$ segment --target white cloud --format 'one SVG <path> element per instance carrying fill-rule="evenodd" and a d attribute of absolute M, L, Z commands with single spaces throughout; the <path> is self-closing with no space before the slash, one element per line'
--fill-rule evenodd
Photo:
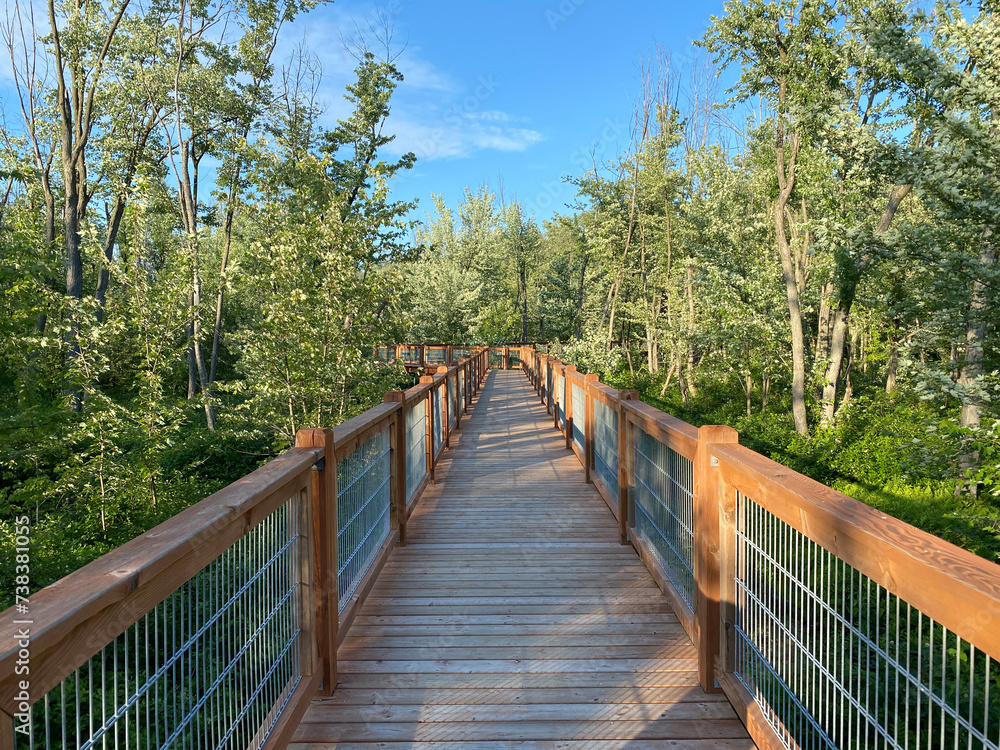
<path fill-rule="evenodd" d="M 482 150 L 493 150 L 507 152 L 520 152 L 545 139 L 541 133 L 531 129 L 517 128 L 494 124 L 482 117 L 482 113 L 453 113 L 445 117 L 424 117 L 419 120 L 410 119 L 406 115 L 392 116 L 389 129 L 397 134 L 389 149 L 400 154 L 412 150 L 421 161 L 469 157 Z M 495 113 L 503 116 L 501 122 L 511 119 L 503 113 Z"/>
<path fill-rule="evenodd" d="M 501 85 L 491 76 L 482 76 L 470 83 L 460 83 L 425 57 L 420 46 L 408 44 L 402 37 L 406 30 L 397 27 L 397 39 L 403 51 L 395 62 L 405 78 L 393 96 L 391 117 L 385 130 L 397 136 L 385 150 L 395 156 L 412 151 L 423 161 L 468 157 L 485 150 L 520 152 L 543 140 L 542 134 L 527 127 L 523 119 L 501 110 L 484 107 Z M 321 63 L 323 72 L 318 98 L 326 110 L 322 124 L 331 127 L 350 113 L 350 104 L 344 100 L 345 87 L 354 81 L 355 60 L 344 46 L 344 40 L 377 23 L 372 21 L 374 11 L 352 13 L 328 7 L 313 12 L 285 31 L 274 60 L 280 67 L 298 44 L 304 44 Z"/>

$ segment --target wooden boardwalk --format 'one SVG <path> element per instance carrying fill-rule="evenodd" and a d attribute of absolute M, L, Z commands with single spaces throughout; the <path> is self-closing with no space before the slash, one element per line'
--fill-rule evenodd
<path fill-rule="evenodd" d="M 408 524 L 409 545 L 395 550 L 339 650 L 339 683 L 333 697 L 314 699 L 294 737 L 293 750 L 339 747 L 546 748 L 754 748 L 745 730 L 724 695 L 707 695 L 698 687 L 695 649 L 632 547 L 619 546 L 615 520 L 560 435 L 521 371 L 493 371 L 437 470 L 437 484 L 428 487 Z"/>

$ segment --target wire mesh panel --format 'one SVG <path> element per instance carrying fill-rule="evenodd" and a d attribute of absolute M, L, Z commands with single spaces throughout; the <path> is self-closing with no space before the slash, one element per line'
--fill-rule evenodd
<path fill-rule="evenodd" d="M 585 409 L 585 405 L 586 401 L 583 387 L 574 383 L 571 387 L 572 409 L 573 418 L 572 421 L 572 439 L 582 455 L 585 450 L 585 422 L 586 418 Z"/>
<path fill-rule="evenodd" d="M 406 346 L 401 349 L 402 357 L 405 362 L 419 362 L 419 349 L 415 346 Z"/>
<path fill-rule="evenodd" d="M 426 445 L 426 399 L 422 398 L 410 408 L 406 415 L 406 493 L 407 501 L 411 498 L 417 487 L 427 472 Z"/>
<path fill-rule="evenodd" d="M 547 406 L 551 408 L 553 395 L 553 387 L 554 373 L 551 367 L 547 367 L 546 370 L 545 386 L 544 390 L 545 402 Z"/>
<path fill-rule="evenodd" d="M 502 350 L 492 349 L 488 352 L 489 362 L 489 366 L 492 368 L 502 368 L 503 364 L 503 355 Z"/>
<path fill-rule="evenodd" d="M 303 582 L 298 575 L 302 546 L 298 519 L 308 497 L 303 490 L 274 512 L 31 707 L 30 734 L 15 733 L 14 748 L 258 748 L 266 742 L 301 679 L 303 651 L 311 646 L 300 642 Z"/>
<path fill-rule="evenodd" d="M 337 538 L 339 606 L 342 611 L 367 571 L 390 532 L 390 435 L 388 426 L 337 464 L 338 529 Z"/>
<path fill-rule="evenodd" d="M 509 367 L 512 369 L 516 369 L 521 367 L 520 349 L 514 348 L 509 350 Z"/>
<path fill-rule="evenodd" d="M 463 409 L 466 402 L 466 379 L 465 370 L 463 369 L 458 372 L 457 378 L 459 383 L 458 394 L 458 401 Z"/>
<path fill-rule="evenodd" d="M 433 403 L 432 407 L 433 427 L 433 443 L 435 456 L 443 443 L 444 423 L 444 402 L 442 396 L 442 387 L 436 387 L 433 391 Z"/>
<path fill-rule="evenodd" d="M 635 530 L 647 545 L 686 603 L 693 608 L 694 601 L 694 517 L 693 494 L 693 463 L 636 426 L 633 441 L 635 484 Z"/>
<path fill-rule="evenodd" d="M 736 676 L 750 690 L 787 746 L 806 748 L 952 748 L 997 749 L 1000 745 L 1000 664 L 765 510 L 753 500 L 737 494 L 736 567 Z"/>
<path fill-rule="evenodd" d="M 595 472 L 609 491 L 611 495 L 612 502 L 617 503 L 618 491 L 618 413 L 599 400 L 594 399 L 594 456 Z"/>
<path fill-rule="evenodd" d="M 425 352 L 425 360 L 427 364 L 444 364 L 446 360 L 446 351 L 444 347 L 426 347 Z"/>

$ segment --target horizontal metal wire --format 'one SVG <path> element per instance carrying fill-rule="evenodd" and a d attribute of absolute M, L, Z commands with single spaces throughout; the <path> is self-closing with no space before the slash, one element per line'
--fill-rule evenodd
<path fill-rule="evenodd" d="M 693 608 L 695 583 L 694 576 L 694 536 L 693 463 L 636 426 L 633 440 L 635 483 L 635 529 L 646 543 L 686 603 Z"/>
<path fill-rule="evenodd" d="M 736 675 L 757 699 L 774 728 L 790 748 L 955 748 L 989 750 L 1000 749 L 1000 664 L 780 520 L 751 499 L 737 493 L 736 570 Z"/>
<path fill-rule="evenodd" d="M 337 510 L 338 526 L 337 538 L 339 607 L 342 612 L 391 531 L 390 500 L 390 484 L 391 472 L 389 426 L 376 435 L 339 462 L 337 466 L 338 488 Z"/>
<path fill-rule="evenodd" d="M 411 407 L 406 416 L 406 495 L 408 501 L 427 472 L 426 443 L 426 400 L 422 399 Z"/>
<path fill-rule="evenodd" d="M 303 583 L 298 576 L 302 547 L 298 518 L 307 497 L 304 491 L 297 494 L 78 669 L 31 708 L 30 734 L 15 733 L 15 748 L 257 748 L 265 744 L 301 679 L 302 650 L 309 647 L 300 642 Z"/>
<path fill-rule="evenodd" d="M 595 472 L 600 478 L 605 487 L 610 491 L 612 502 L 617 503 L 618 491 L 618 412 L 609 408 L 601 401 L 594 399 L 594 456 Z"/>
<path fill-rule="evenodd" d="M 573 441 L 577 446 L 582 455 L 585 450 L 585 426 L 586 420 L 585 407 L 586 401 L 584 391 L 582 387 L 576 384 L 572 384 L 572 416 L 573 432 L 572 437 Z"/>

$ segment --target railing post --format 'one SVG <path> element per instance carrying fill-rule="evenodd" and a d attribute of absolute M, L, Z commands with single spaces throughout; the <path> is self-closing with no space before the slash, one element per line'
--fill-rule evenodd
<path fill-rule="evenodd" d="M 634 480 L 633 431 L 625 409 L 625 400 L 640 400 L 640 394 L 634 390 L 619 390 L 618 397 L 618 487 L 619 542 L 624 545 L 629 543 L 629 529 L 632 525 L 633 508 L 632 503 Z"/>
<path fill-rule="evenodd" d="M 561 432 L 561 426 L 559 420 L 558 408 L 561 402 L 559 389 L 557 387 L 556 379 L 559 374 L 559 369 L 562 364 L 561 361 L 554 361 L 552 380 L 552 394 L 551 398 L 552 406 L 552 412 L 555 428 Z"/>
<path fill-rule="evenodd" d="M 511 369 L 510 366 L 509 347 L 504 345 L 503 349 L 502 360 L 502 367 L 505 371 Z"/>
<path fill-rule="evenodd" d="M 331 695 L 337 683 L 337 648 L 339 616 L 337 537 L 337 469 L 333 429 L 305 429 L 297 432 L 295 442 L 297 448 L 322 448 L 324 452 L 321 460 L 314 468 L 312 476 L 313 530 L 314 542 L 313 547 L 314 563 L 317 652 L 322 672 L 322 695 Z"/>
<path fill-rule="evenodd" d="M 585 407 L 584 452 L 585 482 L 592 483 L 591 472 L 594 467 L 594 443 L 595 421 L 595 401 L 591 384 L 599 382 L 599 375 L 591 373 L 584 376 L 584 385 Z"/>
<path fill-rule="evenodd" d="M 446 448 L 450 448 L 450 380 L 448 376 L 448 369 L 447 365 L 442 365 L 437 368 L 437 373 L 445 375 L 440 396 L 442 400 L 442 424 L 443 444 Z"/>
<path fill-rule="evenodd" d="M 396 410 L 395 422 L 391 431 L 391 452 L 390 456 L 391 476 L 390 483 L 391 487 L 392 527 L 398 529 L 399 546 L 406 546 L 407 498 L 406 475 L 406 420 L 405 393 L 400 391 L 391 391 L 384 394 L 384 401 L 399 404 Z"/>
<path fill-rule="evenodd" d="M 432 386 L 427 392 L 425 412 L 425 451 L 427 471 L 429 475 L 431 483 L 435 483 L 434 468 L 433 413 L 433 396 L 434 390 Z M 430 375 L 424 375 L 419 380 L 420 384 L 433 384 L 434 378 Z"/>
<path fill-rule="evenodd" d="M 715 679 L 715 659 L 720 653 L 721 620 L 720 593 L 721 550 L 720 545 L 720 504 L 723 500 L 718 467 L 713 465 L 709 452 L 709 445 L 738 443 L 738 432 L 729 426 L 706 425 L 699 428 L 697 453 L 694 468 L 694 486 L 693 490 L 695 545 L 694 565 L 695 591 L 694 613 L 697 638 L 699 680 L 705 692 L 722 692 Z M 727 530 L 723 543 L 732 545 L 731 531 Z"/>
<path fill-rule="evenodd" d="M 426 344 L 420 344 L 418 349 L 419 353 L 419 364 L 421 368 L 426 367 Z"/>
<path fill-rule="evenodd" d="M 565 409 L 566 419 L 566 433 L 565 448 L 570 449 L 572 444 L 573 422 L 574 417 L 572 408 L 573 402 L 573 394 L 572 385 L 567 376 L 571 373 L 577 373 L 577 368 L 573 365 L 569 365 L 564 369 L 566 401 Z"/>
<path fill-rule="evenodd" d="M 447 344 L 445 350 L 446 364 L 450 366 L 453 362 L 453 347 L 451 344 Z"/>

